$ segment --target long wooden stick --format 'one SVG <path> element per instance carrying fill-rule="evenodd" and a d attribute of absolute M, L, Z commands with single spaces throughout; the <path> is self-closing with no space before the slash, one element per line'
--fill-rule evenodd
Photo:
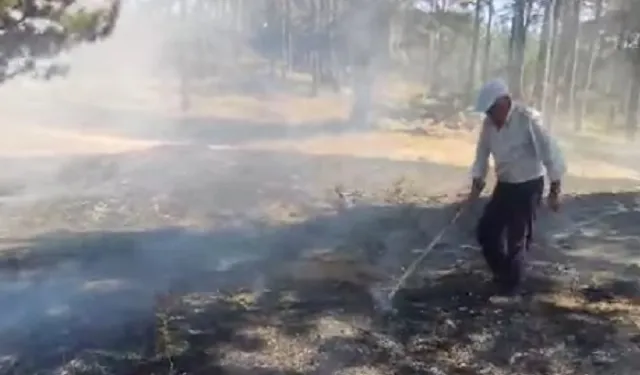
<path fill-rule="evenodd" d="M 414 261 L 407 269 L 405 272 L 388 295 L 389 301 L 393 300 L 393 298 L 400 288 L 402 288 L 407 279 L 414 273 L 418 266 L 434 248 L 440 241 L 448 229 L 454 225 L 466 207 L 463 207 L 457 211 L 453 217 L 447 224 L 433 239 L 426 248 Z"/>

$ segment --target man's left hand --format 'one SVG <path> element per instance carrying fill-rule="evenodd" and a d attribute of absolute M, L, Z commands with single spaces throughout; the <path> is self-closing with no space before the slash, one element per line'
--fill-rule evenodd
<path fill-rule="evenodd" d="M 558 212 L 560 208 L 560 200 L 559 193 L 554 192 L 550 192 L 547 198 L 547 203 L 549 208 L 554 212 Z"/>
<path fill-rule="evenodd" d="M 456 211 L 460 211 L 471 204 L 479 198 L 485 186 L 485 182 L 481 179 L 473 179 L 472 184 L 470 191 L 466 195 L 456 206 Z"/>
<path fill-rule="evenodd" d="M 560 207 L 560 197 L 559 199 L 561 188 L 561 183 L 558 179 L 558 181 L 551 181 L 550 187 L 549 194 L 547 198 L 547 203 L 549 207 L 553 212 L 557 212 Z"/>

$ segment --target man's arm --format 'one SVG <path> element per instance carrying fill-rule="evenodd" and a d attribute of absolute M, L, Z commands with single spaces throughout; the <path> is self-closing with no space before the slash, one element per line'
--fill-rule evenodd
<path fill-rule="evenodd" d="M 486 121 L 483 121 L 476 147 L 475 158 L 471 171 L 472 183 L 472 195 L 479 195 L 484 188 L 486 176 L 488 172 L 490 151 L 490 148 Z"/>
<path fill-rule="evenodd" d="M 479 180 L 484 181 L 488 172 L 489 161 L 490 151 L 488 134 L 487 130 L 487 126 L 485 122 L 483 122 L 482 126 L 477 143 L 476 147 L 475 158 L 471 171 L 472 178 L 475 180 Z"/>
<path fill-rule="evenodd" d="M 566 165 L 564 157 L 556 141 L 552 138 L 547 129 L 542 126 L 539 116 L 532 116 L 531 128 L 534 138 L 534 145 L 547 171 L 547 174 L 551 183 L 550 192 L 557 194 L 560 192 L 561 186 L 561 181 L 566 171 Z"/>

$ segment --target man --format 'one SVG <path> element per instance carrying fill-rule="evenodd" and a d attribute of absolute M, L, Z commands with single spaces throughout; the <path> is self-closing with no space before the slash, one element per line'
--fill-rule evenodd
<path fill-rule="evenodd" d="M 506 84 L 500 80 L 494 80 L 485 84 L 480 90 L 476 106 L 476 111 L 485 113 L 485 117 L 477 144 L 475 160 L 472 169 L 472 178 L 471 199 L 477 198 L 483 190 L 488 169 L 488 159 L 491 154 L 494 160 L 497 183 L 477 227 L 477 238 L 487 263 L 494 276 L 494 280 L 503 292 L 510 294 L 516 292 L 523 277 L 525 254 L 529 248 L 532 235 L 533 221 L 543 193 L 545 168 L 550 182 L 550 189 L 547 201 L 550 208 L 554 211 L 559 210 L 559 195 L 561 191 L 561 181 L 566 169 L 563 157 L 556 143 L 542 125 L 538 113 L 521 104 L 513 102 Z"/>

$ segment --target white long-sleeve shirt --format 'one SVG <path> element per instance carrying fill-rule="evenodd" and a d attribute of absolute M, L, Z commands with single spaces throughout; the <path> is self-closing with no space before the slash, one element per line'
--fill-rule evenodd
<path fill-rule="evenodd" d="M 545 169 L 550 180 L 555 181 L 561 180 L 566 171 L 566 166 L 563 155 L 555 141 L 542 125 L 539 113 L 522 105 L 514 103 L 504 127 L 498 129 L 487 117 L 483 122 L 476 149 L 475 161 L 472 167 L 472 177 L 484 180 L 488 172 L 489 156 L 493 157 L 497 179 L 502 182 L 517 183 L 534 179 L 544 175 Z"/>

